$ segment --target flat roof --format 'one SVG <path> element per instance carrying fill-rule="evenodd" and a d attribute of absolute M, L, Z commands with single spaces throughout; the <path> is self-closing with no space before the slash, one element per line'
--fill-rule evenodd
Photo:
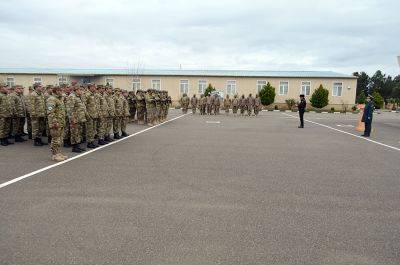
<path fill-rule="evenodd" d="M 299 78 L 297 77 L 306 78 L 357 78 L 353 76 L 330 71 L 260 71 L 238 70 L 170 70 L 148 69 L 134 70 L 136 69 L 95 69 L 53 68 L 0 68 L 0 73 L 5 74 L 46 74 L 69 75 L 85 76 L 122 75 L 154 76 L 180 76 L 229 77 L 286 77 Z"/>

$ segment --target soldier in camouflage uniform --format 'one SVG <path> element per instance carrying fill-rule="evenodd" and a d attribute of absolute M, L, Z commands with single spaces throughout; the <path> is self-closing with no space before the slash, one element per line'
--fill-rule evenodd
<path fill-rule="evenodd" d="M 109 117 L 109 110 L 108 106 L 107 95 L 103 86 L 99 86 L 98 89 L 99 94 L 100 98 L 99 120 L 98 125 L 98 139 L 99 137 L 98 144 L 100 145 L 104 145 L 112 141 L 111 139 L 107 138 L 106 132 L 108 119 Z"/>
<path fill-rule="evenodd" d="M 62 90 L 60 87 L 54 87 L 52 93 L 46 101 L 47 110 L 49 126 L 49 131 L 51 138 L 51 142 L 50 146 L 52 155 L 52 160 L 59 162 L 64 160 L 68 158 L 68 157 L 62 154 L 60 148 L 61 150 L 61 145 L 63 141 L 63 137 L 65 122 L 66 112 L 64 103 L 63 99 Z"/>
<path fill-rule="evenodd" d="M 42 142 L 41 138 L 45 135 L 46 131 L 46 106 L 45 97 L 43 91 L 43 87 L 39 84 L 34 84 L 34 90 L 31 94 L 30 99 L 30 114 L 32 126 L 32 137 L 34 140 L 34 146 L 42 146 L 47 143 Z"/>
<path fill-rule="evenodd" d="M 146 108 L 147 116 L 147 124 L 150 126 L 154 126 L 154 116 L 156 107 L 156 103 L 153 94 L 153 90 L 149 89 L 145 95 Z"/>
<path fill-rule="evenodd" d="M 190 101 L 191 100 L 187 97 L 186 93 L 184 93 L 180 100 L 180 104 L 182 109 L 182 113 L 185 114 L 187 113 Z"/>
<path fill-rule="evenodd" d="M 199 99 L 200 103 L 200 113 L 201 115 L 205 115 L 206 114 L 206 110 L 207 100 L 205 96 L 204 98 L 204 94 L 201 94 L 200 101 Z"/>
<path fill-rule="evenodd" d="M 83 129 L 84 125 L 86 122 L 86 108 L 81 98 L 82 94 L 81 88 L 78 86 L 74 86 L 67 99 L 66 106 L 66 110 L 70 125 L 71 140 L 71 144 L 73 147 L 72 152 L 79 153 L 86 150 L 79 145 L 82 143 Z"/>
<path fill-rule="evenodd" d="M 12 136 L 15 140 L 15 142 L 22 142 L 26 141 L 26 140 L 22 138 L 24 132 L 23 131 L 24 126 L 25 122 L 25 108 L 24 101 L 22 95 L 22 91 L 20 87 L 16 86 L 11 89 L 11 93 L 9 94 L 10 100 L 11 105 L 13 110 L 12 125 L 12 130 L 11 134 Z"/>
<path fill-rule="evenodd" d="M 225 112 L 226 115 L 229 115 L 229 113 L 232 102 L 229 96 L 228 94 L 224 100 L 223 105 Z"/>
<path fill-rule="evenodd" d="M 192 98 L 191 97 L 190 105 L 191 103 L 192 113 L 193 115 L 197 113 L 196 112 L 198 104 L 198 100 L 195 94 L 194 94 Z"/>
<path fill-rule="evenodd" d="M 216 95 L 215 93 L 214 98 L 214 115 L 219 115 L 220 109 L 220 98 L 217 93 Z"/>
<path fill-rule="evenodd" d="M 244 95 L 243 94 L 239 101 L 240 114 L 243 116 L 246 110 L 247 106 L 247 104 L 246 99 Z"/>
<path fill-rule="evenodd" d="M 130 114 L 130 122 L 135 122 L 135 118 L 137 109 L 136 104 L 136 98 L 135 91 L 130 91 L 128 95 L 129 110 Z"/>
<path fill-rule="evenodd" d="M 108 114 L 107 124 L 105 132 L 106 138 L 107 141 L 111 141 L 111 136 L 110 136 L 112 128 L 113 128 L 113 123 L 115 116 L 115 103 L 114 98 L 112 92 L 112 88 L 108 86 L 106 91 L 107 91 L 106 97 L 108 105 L 108 110 L 109 116 Z"/>
<path fill-rule="evenodd" d="M 122 94 L 123 102 L 123 116 L 121 120 L 121 132 L 122 132 L 121 136 L 124 137 L 128 136 L 127 132 L 126 131 L 127 125 L 129 121 L 131 114 L 130 116 L 130 111 L 128 99 L 128 93 L 125 89 Z"/>
<path fill-rule="evenodd" d="M 23 97 L 24 101 L 24 104 L 26 108 L 26 120 L 27 126 L 28 138 L 31 139 L 32 139 L 32 127 L 30 115 L 30 98 L 33 91 L 33 87 L 31 85 L 28 90 L 28 94 Z"/>
<path fill-rule="evenodd" d="M 144 125 L 145 123 L 145 119 L 146 105 L 143 91 L 142 90 L 138 90 L 136 94 L 136 98 L 137 116 L 137 121 L 139 125 Z"/>
<path fill-rule="evenodd" d="M 65 121 L 64 133 L 63 135 L 64 139 L 63 142 L 64 142 L 63 146 L 67 148 L 71 147 L 70 136 L 70 125 L 68 116 L 66 114 Z M 65 106 L 66 106 L 68 95 L 69 97 L 72 88 L 68 86 L 64 85 L 63 88 L 63 93 L 62 97 L 64 105 Z"/>
<path fill-rule="evenodd" d="M 256 96 L 254 102 L 254 114 L 257 116 L 258 115 L 260 110 L 261 110 L 261 100 L 258 93 L 257 95 L 256 93 Z"/>
<path fill-rule="evenodd" d="M 155 124 L 157 124 L 161 123 L 161 100 L 160 91 L 156 90 L 154 90 L 154 97 L 156 104 L 155 120 Z"/>
<path fill-rule="evenodd" d="M 85 94 L 84 100 L 85 99 L 87 113 L 86 126 L 86 130 L 87 148 L 94 148 L 98 147 L 95 142 L 95 136 L 97 133 L 97 128 L 98 124 L 100 103 L 97 94 L 96 86 L 94 85 L 90 85 L 88 90 Z"/>
<path fill-rule="evenodd" d="M 239 102 L 239 100 L 237 96 L 238 95 L 234 95 L 234 99 L 232 101 L 232 108 L 234 116 L 236 116 L 240 105 Z"/>
<path fill-rule="evenodd" d="M 252 111 L 254 108 L 254 103 L 255 105 L 254 98 L 253 99 L 252 94 L 249 94 L 248 98 L 246 99 L 247 107 L 248 116 L 251 116 L 252 115 Z"/>
<path fill-rule="evenodd" d="M 8 141 L 8 139 L 10 132 L 10 128 L 12 117 L 12 110 L 11 103 L 7 94 L 8 94 L 8 90 L 6 86 L 4 84 L 0 84 L 0 142 L 2 146 L 6 146 L 13 143 Z"/>
<path fill-rule="evenodd" d="M 120 133 L 121 129 L 121 125 L 122 119 L 124 115 L 123 102 L 124 100 L 122 95 L 121 94 L 121 90 L 118 88 L 116 88 L 115 91 L 113 98 L 114 98 L 115 106 L 115 116 L 113 122 L 113 127 L 114 139 L 121 139 Z"/>

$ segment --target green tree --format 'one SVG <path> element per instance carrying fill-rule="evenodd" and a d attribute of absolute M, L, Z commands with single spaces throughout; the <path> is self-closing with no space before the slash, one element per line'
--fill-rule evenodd
<path fill-rule="evenodd" d="M 367 93 L 367 86 L 370 82 L 370 78 L 366 72 L 362 72 L 360 73 L 356 72 L 352 74 L 354 75 L 353 76 L 357 77 L 357 84 L 356 95 L 360 95 L 362 92 Z"/>
<path fill-rule="evenodd" d="M 372 97 L 373 95 L 373 99 L 374 105 L 376 109 L 380 109 L 382 108 L 384 104 L 384 100 L 382 96 L 378 93 L 380 92 L 375 91 L 374 93 L 373 91 Z"/>
<path fill-rule="evenodd" d="M 321 84 L 318 89 L 315 90 L 311 97 L 310 101 L 312 106 L 316 108 L 322 108 L 328 105 L 329 103 L 329 91 L 322 86 L 322 84 Z"/>
<path fill-rule="evenodd" d="M 285 101 L 287 105 L 289 110 L 291 110 L 296 104 L 296 100 L 292 98 L 290 99 L 286 99 Z"/>
<path fill-rule="evenodd" d="M 215 87 L 214 87 L 210 84 L 209 84 L 205 91 L 204 96 L 208 96 L 212 92 L 216 90 Z"/>
<path fill-rule="evenodd" d="M 275 88 L 271 86 L 271 85 L 268 81 L 267 85 L 263 86 L 259 93 L 260 98 L 263 105 L 267 106 L 273 103 L 274 102 L 276 93 L 275 92 Z"/>
<path fill-rule="evenodd" d="M 366 96 L 364 92 L 363 92 L 359 94 L 356 99 L 356 103 L 361 104 L 365 104 L 366 100 Z"/>

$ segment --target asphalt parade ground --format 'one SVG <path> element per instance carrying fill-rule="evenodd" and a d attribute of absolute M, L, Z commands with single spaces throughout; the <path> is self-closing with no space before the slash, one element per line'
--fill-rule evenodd
<path fill-rule="evenodd" d="M 305 114 L 307 121 L 304 129 L 298 129 L 297 113 L 263 112 L 257 117 L 248 117 L 183 115 L 174 109 L 169 116 L 170 121 L 155 127 L 129 125 L 130 137 L 57 164 L 50 161 L 49 147 L 33 147 L 31 142 L 0 148 L 0 265 L 51 264 L 199 264 L 316 264 L 375 264 L 400 265 L 400 113 L 386 113 L 374 116 L 373 130 L 371 139 L 360 138 L 354 127 L 359 116 L 352 114 Z"/>

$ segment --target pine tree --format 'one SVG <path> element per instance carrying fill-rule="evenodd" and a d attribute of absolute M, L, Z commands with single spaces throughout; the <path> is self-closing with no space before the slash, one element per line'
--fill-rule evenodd
<path fill-rule="evenodd" d="M 318 89 L 315 90 L 311 97 L 310 101 L 312 106 L 316 108 L 322 108 L 328 105 L 329 103 L 329 91 L 322 86 L 322 84 L 321 84 Z"/>

